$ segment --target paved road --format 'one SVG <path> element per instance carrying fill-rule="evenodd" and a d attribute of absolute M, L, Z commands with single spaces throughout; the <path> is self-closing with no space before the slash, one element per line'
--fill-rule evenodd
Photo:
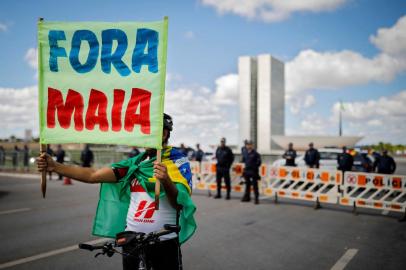
<path fill-rule="evenodd" d="M 269 200 L 262 200 L 260 205 L 246 204 L 240 203 L 238 193 L 230 201 L 210 199 L 204 191 L 193 196 L 199 210 L 196 216 L 199 225 L 198 230 L 194 237 L 183 246 L 184 263 L 185 269 L 338 269 L 349 260 L 346 269 L 406 269 L 406 223 L 399 223 L 395 214 L 382 215 L 380 212 L 364 211 L 356 217 L 347 209 L 335 206 L 327 206 L 319 210 L 313 210 L 310 204 L 284 201 L 277 205 Z M 87 185 L 75 182 L 73 186 L 64 186 L 58 181 L 48 182 L 48 192 L 45 201 L 41 197 L 37 178 L 0 176 L 0 270 L 5 263 L 52 251 L 59 250 L 59 254 L 6 268 L 14 270 L 31 269 L 70 269 L 74 270 L 87 269 L 117 269 L 121 262 L 120 257 L 94 259 L 92 253 L 75 249 L 77 243 L 97 239 L 90 235 L 98 194 L 98 185 Z"/>

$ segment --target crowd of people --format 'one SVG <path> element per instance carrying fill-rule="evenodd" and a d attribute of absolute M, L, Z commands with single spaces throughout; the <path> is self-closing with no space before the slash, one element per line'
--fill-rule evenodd
<path fill-rule="evenodd" d="M 253 187 L 254 193 L 254 203 L 259 205 L 259 197 L 258 180 L 260 180 L 259 172 L 259 168 L 262 162 L 260 154 L 254 149 L 254 143 L 250 140 L 245 140 L 244 145 L 241 149 L 241 161 L 244 165 L 243 177 L 245 181 L 245 191 L 241 201 L 243 202 L 247 202 L 251 201 L 251 187 Z M 216 176 L 217 192 L 214 198 L 218 199 L 222 198 L 222 182 L 224 181 L 226 188 L 225 200 L 229 200 L 231 191 L 231 182 L 230 173 L 231 167 L 235 159 L 235 155 L 230 147 L 226 145 L 226 138 L 221 138 L 219 146 L 217 147 L 213 157 L 216 161 Z M 198 143 L 195 150 L 186 147 L 182 142 L 178 150 L 191 160 L 200 162 L 203 161 L 205 154 Z"/>
<path fill-rule="evenodd" d="M 381 153 L 376 152 L 372 152 L 373 162 L 368 155 L 368 150 L 363 150 L 358 154 L 353 150 L 349 150 L 345 145 L 342 149 L 342 153 L 337 156 L 337 169 L 343 172 L 348 171 L 353 171 L 353 170 L 372 173 L 373 172 L 381 174 L 393 174 L 396 170 L 396 163 L 393 158 L 389 155 L 387 150 L 383 149 Z M 315 148 L 313 143 L 309 143 L 309 149 L 305 151 L 304 159 L 306 166 L 310 168 L 320 168 L 320 152 Z M 293 143 L 289 143 L 288 148 L 282 156 L 285 160 L 285 166 L 296 166 L 295 160 L 297 156 L 297 154 L 293 147 Z M 356 159 L 357 164 L 353 161 Z"/>
<path fill-rule="evenodd" d="M 11 153 L 11 158 L 13 170 L 16 172 L 20 165 L 21 162 L 23 166 L 23 170 L 27 172 L 29 171 L 29 163 L 30 153 L 31 153 L 29 148 L 28 145 L 23 145 L 25 146 L 21 149 L 16 145 L 15 145 Z M 0 169 L 4 169 L 6 162 L 6 152 L 3 146 L 0 146 Z"/>

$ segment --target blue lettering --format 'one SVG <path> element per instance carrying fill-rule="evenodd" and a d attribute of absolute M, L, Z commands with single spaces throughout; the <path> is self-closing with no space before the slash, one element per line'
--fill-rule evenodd
<path fill-rule="evenodd" d="M 72 38 L 71 49 L 69 57 L 70 62 L 73 68 L 79 73 L 84 73 L 88 72 L 94 68 L 97 62 L 98 57 L 99 53 L 99 44 L 96 35 L 92 31 L 86 30 L 76 30 Z M 82 40 L 88 41 L 90 49 L 87 60 L 84 64 L 81 64 L 79 60 L 79 53 Z"/>
<path fill-rule="evenodd" d="M 49 62 L 50 70 L 54 72 L 58 72 L 58 65 L 57 58 L 60 57 L 67 57 L 67 54 L 65 48 L 59 47 L 58 44 L 58 40 L 66 40 L 65 34 L 64 31 L 52 30 L 50 30 L 48 34 L 48 38 L 50 47 L 50 53 Z"/>
<path fill-rule="evenodd" d="M 154 31 L 154 30 L 142 28 L 137 30 L 136 43 L 133 53 L 132 60 L 132 68 L 134 72 L 139 73 L 141 69 L 142 65 L 148 65 L 148 69 L 150 72 L 157 73 L 158 71 L 158 60 L 157 56 L 158 42 L 158 32 Z M 148 50 L 146 54 L 144 54 L 144 50 L 148 44 Z"/>
<path fill-rule="evenodd" d="M 108 74 L 111 72 L 111 65 L 114 66 L 121 76 L 128 76 L 131 72 L 127 65 L 121 60 L 124 55 L 128 46 L 128 42 L 127 37 L 124 31 L 117 29 L 110 29 L 102 31 L 102 40 L 101 63 L 102 71 Z M 117 40 L 117 47 L 114 53 L 112 53 L 112 48 L 113 40 Z"/>

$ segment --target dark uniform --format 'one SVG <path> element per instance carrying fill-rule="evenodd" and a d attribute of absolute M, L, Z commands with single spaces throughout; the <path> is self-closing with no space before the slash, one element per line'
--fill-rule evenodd
<path fill-rule="evenodd" d="M 310 167 L 311 168 L 319 168 L 320 155 L 317 149 L 313 148 L 311 148 L 306 151 L 304 159 L 306 163 L 306 165 Z"/>
<path fill-rule="evenodd" d="M 197 162 L 202 162 L 204 154 L 204 152 L 200 149 L 199 149 L 195 151 L 194 156 L 194 157 Z"/>
<path fill-rule="evenodd" d="M 84 150 L 81 153 L 82 168 L 83 167 L 91 167 L 92 162 L 93 164 L 94 157 L 93 153 L 87 145 Z"/>
<path fill-rule="evenodd" d="M 229 147 L 225 146 L 223 147 L 218 147 L 216 151 L 216 157 L 217 161 L 216 168 L 217 193 L 217 198 L 221 197 L 221 179 L 224 178 L 227 190 L 227 198 L 231 197 L 230 196 L 231 189 L 230 174 L 230 168 L 234 160 L 234 155 L 232 151 Z"/>
<path fill-rule="evenodd" d="M 396 168 L 396 164 L 394 160 L 391 156 L 386 155 L 382 155 L 377 159 L 375 161 L 374 167 L 378 168 L 377 169 L 377 172 L 383 174 L 392 174 L 395 172 Z"/>
<path fill-rule="evenodd" d="M 258 180 L 260 179 L 259 174 L 259 168 L 261 164 L 261 157 L 259 153 L 253 149 L 251 151 L 247 151 L 245 156 L 243 157 L 243 161 L 245 165 L 243 176 L 244 176 L 246 186 L 245 193 L 243 197 L 242 201 L 250 201 L 250 196 L 251 186 L 252 184 L 254 188 L 255 198 L 255 203 L 258 204 L 259 193 L 258 186 Z"/>
<path fill-rule="evenodd" d="M 351 171 L 354 161 L 353 156 L 348 153 L 343 153 L 339 155 L 337 159 L 338 165 L 338 170 L 340 170 L 344 173 L 346 171 Z"/>
<path fill-rule="evenodd" d="M 58 147 L 58 148 L 55 155 L 56 155 L 56 161 L 59 163 L 63 164 L 64 163 L 65 155 L 65 151 L 61 148 L 63 147 Z M 62 180 L 63 177 L 62 174 L 59 174 L 58 177 L 59 180 Z"/>
<path fill-rule="evenodd" d="M 296 156 L 297 158 L 297 154 L 295 150 L 293 149 L 289 149 L 284 153 L 283 158 L 285 158 L 286 162 L 285 161 L 285 166 L 296 166 L 295 161 Z"/>

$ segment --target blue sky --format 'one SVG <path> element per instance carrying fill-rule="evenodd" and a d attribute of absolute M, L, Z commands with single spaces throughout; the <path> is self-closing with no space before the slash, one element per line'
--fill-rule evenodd
<path fill-rule="evenodd" d="M 406 117 L 404 92 L 406 88 L 405 65 L 401 64 L 406 60 L 406 43 L 404 35 L 398 39 L 396 49 L 391 44 L 391 37 L 406 31 L 402 23 L 397 24 L 406 13 L 405 1 L 363 0 L 324 0 L 302 5 L 303 1 L 267 1 L 229 1 L 211 0 L 193 1 L 75 1 L 63 2 L 39 0 L 35 1 L 3 0 L 0 4 L 0 60 L 0 98 L 0 113 L 13 114 L 3 125 L 0 137 L 15 135 L 22 136 L 24 127 L 33 129 L 35 134 L 37 130 L 35 117 L 18 118 L 18 113 L 6 106 L 35 92 L 36 78 L 36 69 L 28 50 L 36 47 L 36 22 L 40 16 L 46 20 L 69 21 L 143 21 L 159 20 L 165 15 L 169 16 L 168 71 L 167 109 L 175 115 L 181 128 L 175 143 L 185 142 L 190 145 L 198 141 L 215 144 L 220 136 L 227 136 L 233 144 L 238 142 L 238 112 L 236 90 L 237 61 L 239 56 L 269 53 L 286 62 L 287 79 L 293 85 L 288 91 L 285 126 L 287 134 L 337 134 L 336 103 L 341 99 L 345 103 L 344 122 L 344 132 L 349 135 L 365 135 L 363 142 L 391 141 L 397 143 L 406 143 L 406 128 L 400 128 Z M 169 102 L 192 103 L 191 111 L 179 111 Z M 322 63 L 326 66 L 320 66 L 332 76 L 331 83 L 322 78 L 323 72 L 313 69 L 313 65 Z M 384 66 L 373 68 L 389 61 L 393 61 L 394 70 L 389 72 Z M 378 36 L 378 31 L 383 28 L 390 29 L 389 34 Z M 220 120 L 213 122 L 213 118 L 203 116 L 209 114 L 218 114 Z M 303 85 L 301 76 L 315 77 Z M 373 108 L 380 107 L 386 110 L 375 115 Z M 344 51 L 355 57 L 353 61 L 345 61 L 349 57 Z M 340 69 L 348 67 L 348 75 Z M 373 44 L 371 36 L 375 36 L 377 41 Z M 343 74 L 336 76 L 335 69 Z M 176 99 L 180 95 L 185 97 L 180 100 Z M 304 73 L 303 68 L 311 65 Z M 191 101 L 185 98 L 189 93 Z M 187 120 L 186 114 L 192 115 Z"/>

